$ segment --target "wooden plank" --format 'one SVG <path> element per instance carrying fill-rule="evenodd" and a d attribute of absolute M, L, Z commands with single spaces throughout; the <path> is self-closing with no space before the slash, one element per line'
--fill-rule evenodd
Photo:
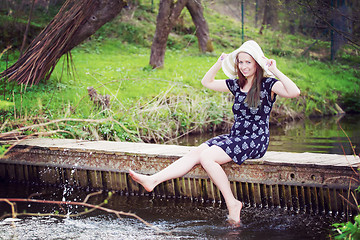
<path fill-rule="evenodd" d="M 6 178 L 6 165 L 4 164 L 0 164 L 0 180 L 5 180 Z"/>
<path fill-rule="evenodd" d="M 270 186 L 272 190 L 273 195 L 272 193 L 271 197 L 272 195 L 272 206 L 274 206 L 281 207 L 281 203 L 279 190 L 279 186 L 277 185 L 274 185 Z"/>
<path fill-rule="evenodd" d="M 161 155 L 168 156 L 182 156 L 195 148 L 193 147 L 181 146 L 138 143 L 101 141 L 82 141 L 71 139 L 54 139 L 40 138 L 38 139 L 31 139 L 25 140 L 18 144 L 18 146 L 28 146 L 50 148 L 53 150 L 59 150 L 68 149 L 86 152 L 94 152 L 99 151 L 103 152 L 116 153 L 122 152 L 127 153 L 161 156 Z M 351 155 L 343 156 L 345 155 L 309 153 L 298 153 L 272 152 L 268 151 L 262 159 L 263 162 L 283 163 L 300 164 L 319 164 L 329 162 L 336 165 L 359 163 L 359 159 Z M 258 159 L 253 161 L 259 161 Z"/>
<path fill-rule="evenodd" d="M 15 165 L 13 164 L 7 164 L 6 167 L 6 174 L 5 174 L 7 178 L 12 180 L 16 180 L 16 176 Z"/>
<path fill-rule="evenodd" d="M 77 170 L 77 179 L 76 181 L 78 186 L 85 188 L 89 185 L 88 179 L 88 175 L 87 170 Z"/>
<path fill-rule="evenodd" d="M 111 172 L 112 179 L 114 190 L 120 191 L 123 189 L 121 188 L 120 173 L 118 172 Z"/>

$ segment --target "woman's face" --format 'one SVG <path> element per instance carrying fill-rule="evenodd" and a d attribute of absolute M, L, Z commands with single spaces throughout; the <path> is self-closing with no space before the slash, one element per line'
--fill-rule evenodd
<path fill-rule="evenodd" d="M 238 59 L 238 65 L 239 69 L 244 76 L 249 80 L 250 80 L 255 76 L 256 70 L 256 62 L 249 54 L 242 52 L 240 52 L 237 57 Z"/>

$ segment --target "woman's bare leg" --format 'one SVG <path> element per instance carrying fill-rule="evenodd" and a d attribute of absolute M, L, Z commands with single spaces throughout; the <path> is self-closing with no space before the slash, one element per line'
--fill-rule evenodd
<path fill-rule="evenodd" d="M 129 172 L 132 179 L 142 185 L 145 189 L 147 191 L 151 192 L 158 184 L 168 180 L 176 178 L 181 177 L 187 173 L 196 165 L 200 163 L 200 159 L 201 153 L 205 150 L 209 148 L 207 144 L 201 144 L 201 145 L 176 161 L 161 171 L 150 176 L 136 173 L 130 169 Z"/>
<path fill-rule="evenodd" d="M 235 198 L 232 192 L 228 178 L 222 167 L 219 165 L 229 162 L 233 160 L 219 147 L 217 146 L 213 146 L 203 151 L 201 157 L 200 162 L 202 166 L 208 174 L 211 179 L 221 192 L 225 200 L 229 213 L 229 222 L 235 225 L 240 224 L 240 214 L 242 207 L 242 203 Z"/>

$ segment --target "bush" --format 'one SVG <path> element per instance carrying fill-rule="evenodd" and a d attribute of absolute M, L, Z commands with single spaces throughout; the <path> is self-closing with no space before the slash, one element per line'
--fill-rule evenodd
<path fill-rule="evenodd" d="M 347 93 L 343 94 L 340 98 L 340 105 L 345 112 L 350 113 L 360 113 L 360 93 L 358 92 L 355 92 L 351 93 Z"/>
<path fill-rule="evenodd" d="M 0 100 L 0 111 L 4 111 L 7 110 L 14 105 L 14 103 L 6 101 Z"/>
<path fill-rule="evenodd" d="M 332 225 L 337 229 L 333 230 L 337 232 L 337 235 L 333 236 L 335 237 L 335 239 L 354 240 L 360 239 L 360 215 L 356 215 L 354 219 L 354 223 L 349 221 L 350 222 L 342 223 L 337 223 Z"/>

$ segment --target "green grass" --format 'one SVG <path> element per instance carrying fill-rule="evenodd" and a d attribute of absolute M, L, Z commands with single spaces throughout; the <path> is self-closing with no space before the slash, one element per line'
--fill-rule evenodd
<path fill-rule="evenodd" d="M 205 89 L 200 82 L 203 76 L 222 52 L 231 52 L 241 44 L 240 24 L 206 8 L 206 15 L 215 49 L 213 53 L 199 54 L 196 38 L 187 32 L 192 26 L 189 14 L 185 11 L 183 15 L 183 25 L 177 27 L 176 34 L 172 34 L 166 52 L 164 68 L 152 70 L 149 66 L 151 39 L 155 30 L 156 11 L 152 13 L 149 5 L 144 4 L 133 13 L 124 13 L 113 21 L 103 26 L 93 37 L 72 51 L 73 60 L 76 70 L 69 75 L 62 71 L 63 60 L 60 61 L 50 79 L 35 86 L 25 88 L 13 83 L 0 82 L 0 94 L 4 99 L 15 103 L 15 107 L 1 110 L 0 123 L 8 122 L 0 126 L 2 131 L 8 131 L 21 126 L 63 118 L 98 119 L 111 119 L 105 123 L 96 123 L 66 122 L 51 125 L 48 129 L 41 128 L 33 129 L 28 134 L 59 129 L 67 132 L 58 133 L 56 137 L 74 137 L 88 139 L 129 140 L 164 141 L 190 131 L 200 131 L 224 127 L 224 122 L 232 120 L 231 101 L 227 94 L 219 93 Z M 358 57 L 350 47 L 344 48 L 337 62 L 331 63 L 324 60 L 323 51 L 329 44 L 325 42 L 319 42 L 310 53 L 310 57 L 301 57 L 302 51 L 315 41 L 301 36 L 288 35 L 266 29 L 263 35 L 258 35 L 258 29 L 246 27 L 246 39 L 254 39 L 260 43 L 267 57 L 276 59 L 278 67 L 300 87 L 302 94 L 298 99 L 278 99 L 276 106 L 280 111 L 297 113 L 304 116 L 323 116 L 337 113 L 336 104 L 344 103 L 359 91 L 359 74 Z M 88 96 L 87 89 L 91 85 L 101 94 L 109 94 L 111 98 L 111 109 L 103 110 L 92 103 Z M 0 72 L 6 68 L 5 54 L 0 60 Z M 9 55 L 9 64 L 16 61 L 16 52 Z M 219 71 L 218 78 L 226 78 L 223 73 Z"/>

